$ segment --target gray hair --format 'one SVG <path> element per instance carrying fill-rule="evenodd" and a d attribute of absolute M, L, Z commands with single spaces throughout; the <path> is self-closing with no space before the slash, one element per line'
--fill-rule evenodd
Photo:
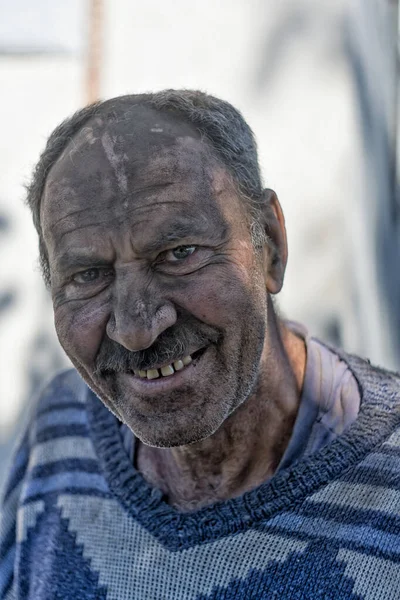
<path fill-rule="evenodd" d="M 93 117 L 102 116 L 110 120 L 116 120 L 121 112 L 138 105 L 152 108 L 161 112 L 173 112 L 196 128 L 230 175 L 240 195 L 248 206 L 253 243 L 257 249 L 265 242 L 265 234 L 259 218 L 263 198 L 261 177 L 257 153 L 257 147 L 253 132 L 237 109 L 227 102 L 199 91 L 185 90 L 165 90 L 161 92 L 123 96 L 90 105 L 78 111 L 72 116 L 61 123 L 50 135 L 45 148 L 34 170 L 31 181 L 27 188 L 27 203 L 32 213 L 34 224 L 39 236 L 40 262 L 44 279 L 48 286 L 50 282 L 50 272 L 47 249 L 44 242 L 40 218 L 41 201 L 49 172 L 73 138 Z"/>

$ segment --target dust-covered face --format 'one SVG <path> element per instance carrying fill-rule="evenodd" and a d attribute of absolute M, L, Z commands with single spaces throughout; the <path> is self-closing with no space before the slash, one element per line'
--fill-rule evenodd
<path fill-rule="evenodd" d="M 193 443 L 211 435 L 250 394 L 256 384 L 266 325 L 266 300 L 265 277 L 253 248 L 243 206 L 225 172 L 213 158 L 207 146 L 190 126 L 150 110 L 136 109 L 118 123 L 104 124 L 98 117 L 79 133 L 50 172 L 44 193 L 41 215 L 45 242 L 48 249 L 56 329 L 61 345 L 87 383 L 107 406 L 146 444 L 168 447 Z"/>

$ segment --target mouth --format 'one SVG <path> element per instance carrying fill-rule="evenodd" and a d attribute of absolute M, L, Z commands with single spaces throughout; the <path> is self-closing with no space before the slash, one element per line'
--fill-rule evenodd
<path fill-rule="evenodd" d="M 149 369 L 141 371 L 136 370 L 118 374 L 121 384 L 126 387 L 126 391 L 130 390 L 141 397 L 148 397 L 153 400 L 158 394 L 169 393 L 186 385 L 193 385 L 194 382 L 193 377 L 197 369 L 201 368 L 202 364 L 206 359 L 210 346 L 208 346 L 168 363 Z"/>
<path fill-rule="evenodd" d="M 178 373 L 185 370 L 193 363 L 205 353 L 207 347 L 204 347 L 192 353 L 177 359 L 169 363 L 166 363 L 161 366 L 154 367 L 144 370 L 140 370 L 134 369 L 131 373 L 136 378 L 150 381 L 161 378 L 168 378 L 172 377 Z"/>

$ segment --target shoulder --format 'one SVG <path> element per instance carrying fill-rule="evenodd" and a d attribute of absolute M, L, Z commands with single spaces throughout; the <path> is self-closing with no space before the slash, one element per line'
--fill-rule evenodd
<path fill-rule="evenodd" d="M 32 400 L 27 429 L 27 437 L 30 447 L 54 437 L 59 437 L 64 434 L 71 434 L 71 426 L 87 423 L 86 408 L 88 388 L 75 369 L 68 369 L 59 373 L 43 386 L 36 398 Z"/>
<path fill-rule="evenodd" d="M 89 389 L 75 369 L 68 369 L 59 373 L 44 386 L 33 406 L 27 429 L 28 442 L 31 450 L 37 446 L 41 446 L 50 442 L 55 442 L 59 445 L 67 442 L 68 438 L 89 437 L 89 426 L 87 410 L 87 400 Z"/>
<path fill-rule="evenodd" d="M 36 473 L 42 466 L 54 461 L 60 460 L 72 453 L 73 455 L 84 454 L 94 455 L 90 439 L 90 430 L 86 408 L 88 388 L 75 369 L 69 369 L 61 372 L 54 376 L 31 401 L 28 411 L 27 425 L 21 439 L 16 442 L 16 448 L 7 483 L 3 488 L 3 496 L 6 497 L 31 476 L 36 477 Z"/>
<path fill-rule="evenodd" d="M 75 369 L 68 369 L 58 373 L 50 380 L 43 385 L 37 394 L 31 398 L 26 410 L 27 414 L 24 418 L 25 424 L 23 434 L 15 441 L 14 456 L 14 463 L 11 469 L 11 474 L 15 468 L 20 474 L 27 468 L 32 450 L 43 438 L 48 439 L 57 432 L 51 430 L 51 426 L 61 421 L 66 427 L 71 420 L 73 423 L 74 409 L 76 417 L 77 411 L 84 412 L 87 398 L 88 388 Z"/>
<path fill-rule="evenodd" d="M 57 374 L 48 382 L 43 386 L 36 402 L 36 411 L 39 412 L 56 408 L 62 408 L 68 405 L 74 404 L 85 405 L 88 387 L 75 369 L 68 369 L 62 371 Z"/>
<path fill-rule="evenodd" d="M 27 547 L 28 533 L 45 515 L 49 526 L 43 525 L 47 537 L 58 512 L 58 499 L 63 496 L 82 494 L 104 497 L 108 492 L 107 485 L 103 477 L 91 439 L 87 407 L 88 388 L 75 370 L 68 370 L 60 373 L 44 386 L 37 399 L 32 401 L 28 425 L 24 435 L 17 448 L 4 490 L 0 510 L 0 582 L 0 599 L 5 589 L 10 589 L 19 563 Z"/>
<path fill-rule="evenodd" d="M 340 359 L 346 363 L 356 380 L 359 388 L 362 402 L 383 410 L 400 409 L 400 374 L 377 365 L 373 365 L 368 358 L 363 358 L 357 355 L 348 353 L 343 350 L 331 346 L 319 340 L 315 340 L 320 344 L 337 354 Z"/>
<path fill-rule="evenodd" d="M 22 504 L 51 491 L 56 491 L 60 486 L 64 489 L 75 488 L 79 480 L 77 472 L 83 473 L 97 471 L 97 459 L 91 438 L 91 431 L 87 408 L 87 398 L 89 389 L 74 369 L 58 373 L 42 390 L 34 404 L 25 433 L 17 448 L 5 488 L 4 501 L 11 495 L 18 494 L 18 502 Z"/>

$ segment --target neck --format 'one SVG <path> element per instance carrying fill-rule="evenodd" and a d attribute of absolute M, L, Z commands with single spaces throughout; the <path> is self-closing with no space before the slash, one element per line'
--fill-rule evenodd
<path fill-rule="evenodd" d="M 287 329 L 283 324 L 279 325 L 271 307 L 269 320 L 268 335 L 260 365 L 260 373 L 256 390 L 223 424 L 212 436 L 195 444 L 173 448 L 155 448 L 139 444 L 136 457 L 137 467 L 148 482 L 162 490 L 170 504 L 183 511 L 194 510 L 211 503 L 228 499 L 239 495 L 258 486 L 273 475 L 287 446 L 297 413 L 304 376 L 306 358 L 304 342 Z"/>

